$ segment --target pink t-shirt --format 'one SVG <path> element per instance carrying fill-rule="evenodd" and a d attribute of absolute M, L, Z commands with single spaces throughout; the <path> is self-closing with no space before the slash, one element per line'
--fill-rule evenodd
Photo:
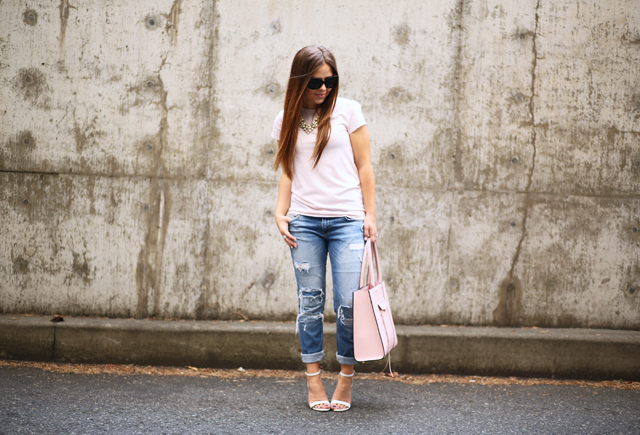
<path fill-rule="evenodd" d="M 316 144 L 317 128 L 308 134 L 299 127 L 294 158 L 290 213 L 319 217 L 338 217 L 345 216 L 355 219 L 364 219 L 365 213 L 361 186 L 349 135 L 366 124 L 359 102 L 338 97 L 331 119 L 331 135 L 317 166 L 313 168 L 313 153 Z M 279 141 L 284 111 L 280 111 L 275 120 L 271 136 Z M 302 115 L 308 125 L 312 124 L 316 109 L 302 109 Z"/>

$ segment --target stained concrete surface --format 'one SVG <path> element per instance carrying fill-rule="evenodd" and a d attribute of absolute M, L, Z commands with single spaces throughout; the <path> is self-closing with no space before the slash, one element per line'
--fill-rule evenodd
<path fill-rule="evenodd" d="M 132 375 L 125 376 L 52 373 L 30 368 L 0 368 L 0 434 L 36 434 L 47 433 L 92 434 L 122 433 L 133 434 L 230 434 L 245 433 L 268 434 L 457 434 L 516 434 L 637 435 L 640 424 L 640 391 L 566 386 L 492 386 L 449 384 L 410 385 L 393 382 L 355 379 L 352 410 L 341 413 L 322 413 L 311 411 L 306 405 L 306 386 L 303 379 L 253 378 L 233 379 Z M 335 387 L 335 381 L 324 380 L 329 395 Z"/>
<path fill-rule="evenodd" d="M 279 174 L 271 169 L 277 145 L 269 136 L 273 120 L 281 109 L 292 55 L 305 44 L 320 43 L 335 52 L 341 77 L 341 95 L 361 102 L 372 140 L 372 162 L 377 179 L 377 213 L 382 261 L 397 323 L 409 324 L 640 329 L 640 88 L 640 3 L 636 0 L 466 0 L 381 2 L 371 9 L 369 0 L 304 2 L 289 1 L 173 0 L 122 2 L 91 0 L 79 5 L 68 1 L 35 0 L 29 3 L 0 1 L 0 312 L 146 318 L 294 320 L 296 312 L 296 288 L 289 255 L 273 222 Z"/>

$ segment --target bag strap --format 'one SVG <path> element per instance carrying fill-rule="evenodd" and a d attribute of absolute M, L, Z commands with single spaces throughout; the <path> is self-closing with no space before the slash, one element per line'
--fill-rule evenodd
<path fill-rule="evenodd" d="M 375 258 L 375 265 L 377 273 L 377 281 L 375 282 L 379 283 L 382 282 L 382 275 L 377 246 L 375 242 L 374 242 L 372 243 L 371 244 L 371 248 Z"/>
<path fill-rule="evenodd" d="M 368 266 L 368 270 L 366 284 L 376 284 L 382 282 L 382 274 L 377 247 L 375 242 L 371 242 L 371 239 L 368 239 L 365 245 L 365 249 L 363 255 L 360 278 L 360 288 L 364 287 L 365 283 L 365 270 Z M 373 256 L 375 259 L 375 267 L 377 274 L 377 280 L 375 280 L 373 269 Z"/>
<path fill-rule="evenodd" d="M 363 288 L 365 285 L 365 271 L 368 265 L 368 271 L 367 275 L 366 284 L 373 284 L 374 282 L 373 267 L 371 251 L 371 244 L 370 240 L 367 240 L 364 251 L 362 261 L 360 277 L 360 284 L 359 288 Z"/>

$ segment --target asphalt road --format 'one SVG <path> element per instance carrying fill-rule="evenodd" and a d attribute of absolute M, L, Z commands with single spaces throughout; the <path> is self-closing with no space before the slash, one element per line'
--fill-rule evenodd
<path fill-rule="evenodd" d="M 0 434 L 342 434 L 593 434 L 640 435 L 640 391 L 546 385 L 531 386 L 513 385 L 431 384 L 419 386 L 379 380 L 355 380 L 353 408 L 347 412 L 313 412 L 305 406 L 305 384 L 303 379 L 254 378 L 232 379 L 167 376 L 51 373 L 34 368 L 0 367 Z M 326 389 L 331 392 L 335 384 L 325 379 Z"/>

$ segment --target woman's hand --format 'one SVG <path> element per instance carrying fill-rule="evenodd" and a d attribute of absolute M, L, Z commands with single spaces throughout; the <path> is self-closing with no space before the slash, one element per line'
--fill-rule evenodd
<path fill-rule="evenodd" d="M 365 240 L 371 239 L 372 242 L 375 243 L 377 239 L 377 229 L 375 215 L 367 214 L 366 213 L 364 223 L 364 234 Z"/>
<path fill-rule="evenodd" d="M 290 207 L 291 199 L 291 191 L 292 181 L 284 173 L 282 175 L 279 186 L 278 200 L 275 212 L 275 219 L 278 229 L 286 244 L 291 248 L 298 247 L 295 242 L 296 238 L 289 234 L 288 225 L 291 220 L 291 218 L 286 215 Z"/>
<path fill-rule="evenodd" d="M 296 238 L 290 234 L 288 228 L 288 224 L 291 220 L 291 218 L 285 215 L 279 214 L 276 213 L 275 218 L 278 229 L 286 244 L 291 248 L 295 248 L 298 246 L 295 242 Z"/>

